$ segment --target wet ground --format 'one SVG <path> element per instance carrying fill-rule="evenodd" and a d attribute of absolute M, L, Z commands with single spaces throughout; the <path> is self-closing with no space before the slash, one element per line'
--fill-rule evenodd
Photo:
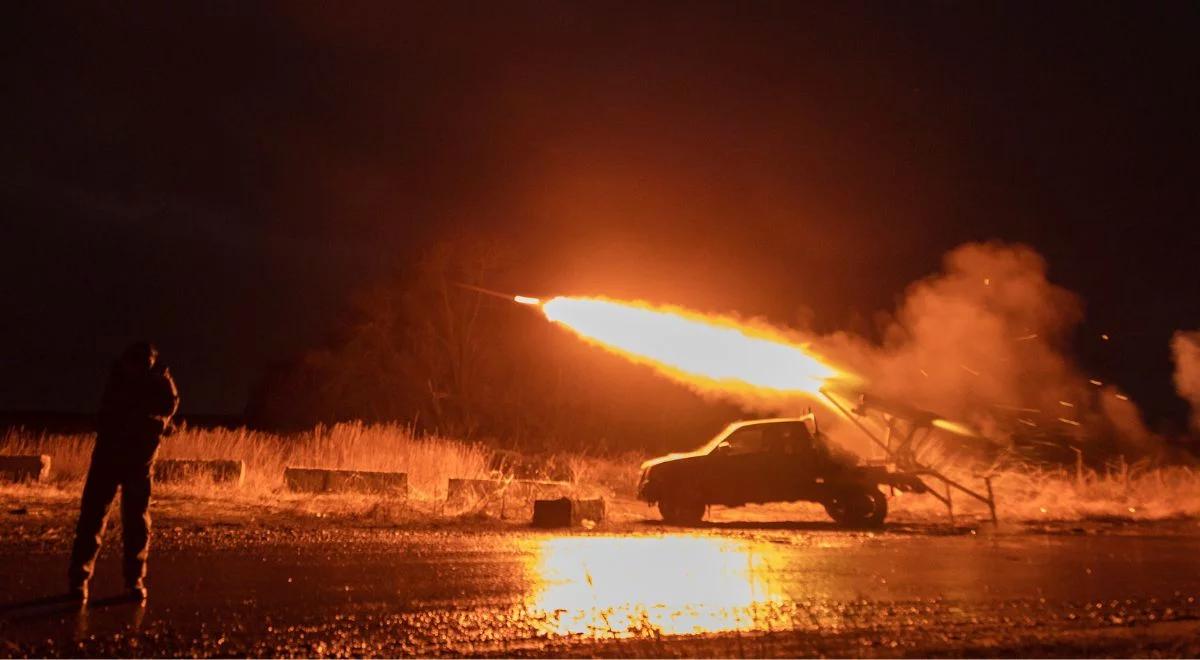
<path fill-rule="evenodd" d="M 64 522 L 8 515 L 0 547 L 0 656 L 67 656 L 602 655 L 615 656 L 920 655 L 1139 655 L 1195 656 L 1200 650 L 1200 528 L 1195 521 L 1165 524 L 1058 526 L 1046 529 L 949 529 L 940 523 L 896 525 L 877 533 L 839 531 L 824 522 L 721 524 L 688 531 L 639 522 L 585 533 L 543 533 L 512 527 L 368 529 L 310 524 L 159 522 L 152 560 L 149 601 L 143 605 L 112 601 L 120 586 L 115 537 L 102 557 L 88 608 L 45 601 L 61 589 L 68 538 Z"/>

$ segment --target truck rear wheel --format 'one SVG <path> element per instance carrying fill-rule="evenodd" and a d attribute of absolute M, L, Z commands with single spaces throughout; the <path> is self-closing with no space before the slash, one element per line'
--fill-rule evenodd
<path fill-rule="evenodd" d="M 887 514 L 887 499 L 876 487 L 839 491 L 823 503 L 827 512 L 834 521 L 840 525 L 848 527 L 881 527 Z"/>
<path fill-rule="evenodd" d="M 675 497 L 660 499 L 658 506 L 663 521 L 669 524 L 688 525 L 696 525 L 702 521 L 705 511 L 705 506 L 702 502 Z"/>

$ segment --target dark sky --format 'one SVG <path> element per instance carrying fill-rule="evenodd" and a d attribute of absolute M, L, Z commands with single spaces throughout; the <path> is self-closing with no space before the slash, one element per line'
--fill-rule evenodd
<path fill-rule="evenodd" d="M 2 303 L 0 409 L 91 410 L 111 356 L 133 338 L 158 340 L 193 412 L 237 412 L 263 363 L 307 347 L 325 336 L 352 293 L 383 278 L 439 238 L 462 231 L 500 234 L 523 256 L 522 285 L 528 290 L 633 295 L 704 308 L 789 319 L 807 313 L 821 329 L 868 326 L 873 313 L 893 306 L 908 282 L 937 270 L 942 253 L 966 240 L 1026 241 L 1047 257 L 1053 279 L 1083 296 L 1088 316 L 1075 348 L 1088 369 L 1125 384 L 1154 420 L 1183 417 L 1183 404 L 1172 396 L 1167 340 L 1175 328 L 1198 328 L 1200 13 L 1195 3 L 587 3 L 555 3 L 137 3 L 6 3 L 0 11 L 3 112 L 0 184 Z"/>

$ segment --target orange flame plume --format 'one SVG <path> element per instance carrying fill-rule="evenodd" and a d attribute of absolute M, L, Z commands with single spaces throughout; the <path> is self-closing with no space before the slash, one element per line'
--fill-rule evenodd
<path fill-rule="evenodd" d="M 680 382 L 723 393 L 734 393 L 750 390 L 774 394 L 802 393 L 814 396 L 826 381 L 846 375 L 809 352 L 805 346 L 792 343 L 781 333 L 768 328 L 747 326 L 729 318 L 702 314 L 678 308 L 653 306 L 642 302 L 624 302 L 598 298 L 556 297 L 542 303 L 541 309 L 548 319 L 563 325 L 584 339 L 635 362 L 647 365 Z"/>

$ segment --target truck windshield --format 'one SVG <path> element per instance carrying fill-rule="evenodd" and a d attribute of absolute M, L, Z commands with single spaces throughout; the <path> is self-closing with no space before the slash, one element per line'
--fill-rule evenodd
<path fill-rule="evenodd" d="M 753 425 L 740 428 L 728 435 L 720 445 L 726 446 L 729 454 L 733 455 L 762 452 L 766 449 L 763 425 Z"/>
<path fill-rule="evenodd" d="M 795 453 L 807 453 L 812 451 L 814 446 L 812 433 L 803 419 L 743 425 L 732 425 L 707 445 L 705 453 L 709 453 L 724 445 L 725 451 L 732 455 L 762 452 Z"/>

